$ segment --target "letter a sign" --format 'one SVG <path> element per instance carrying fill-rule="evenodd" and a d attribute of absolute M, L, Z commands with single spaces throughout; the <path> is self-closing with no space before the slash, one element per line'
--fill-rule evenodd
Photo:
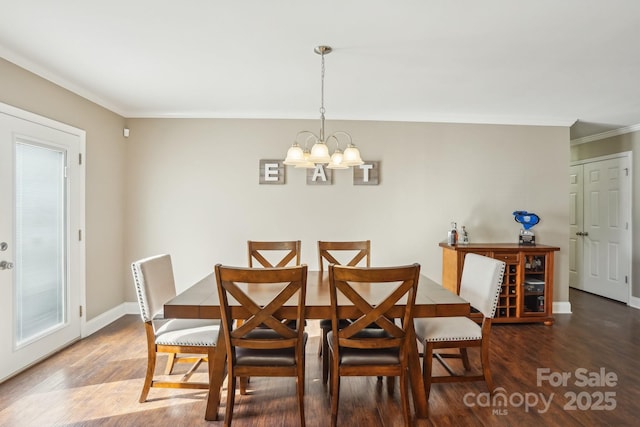
<path fill-rule="evenodd" d="M 321 164 L 317 164 L 314 169 L 307 169 L 307 185 L 332 185 L 332 170 Z"/>

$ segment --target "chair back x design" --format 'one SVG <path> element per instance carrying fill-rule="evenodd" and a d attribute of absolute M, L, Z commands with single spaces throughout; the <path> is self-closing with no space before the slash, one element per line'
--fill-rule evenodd
<path fill-rule="evenodd" d="M 225 425 L 230 425 L 232 418 L 237 377 L 284 376 L 296 377 L 298 403 L 300 415 L 300 425 L 304 426 L 304 350 L 308 335 L 304 331 L 307 266 L 272 268 L 246 268 L 215 265 L 215 273 L 222 314 L 222 326 L 227 346 L 227 371 L 229 376 L 225 420 Z M 292 299 L 296 302 L 296 308 L 288 312 L 282 307 Z M 253 299 L 248 293 L 249 288 L 255 291 Z M 243 322 L 234 322 L 235 319 L 243 319 Z"/>
<path fill-rule="evenodd" d="M 321 271 L 325 270 L 324 262 L 331 264 L 351 266 L 358 266 L 363 260 L 366 267 L 370 267 L 370 239 L 363 241 L 318 241 L 319 267 Z M 353 257 L 349 259 L 343 259 L 340 253 Z"/>
<path fill-rule="evenodd" d="M 248 263 L 249 267 L 255 267 L 255 261 L 262 267 L 268 268 L 283 267 L 290 265 L 292 261 L 294 266 L 300 266 L 301 241 L 249 241 L 248 243 Z M 281 259 L 274 261 L 269 259 L 273 257 L 269 255 L 277 256 L 282 255 Z"/>
<path fill-rule="evenodd" d="M 146 400 L 151 387 L 209 389 L 209 382 L 189 382 L 191 377 L 202 362 L 213 362 L 216 349 L 220 322 L 216 320 L 200 319 L 165 319 L 163 315 L 163 305 L 176 295 L 172 264 L 170 255 L 162 254 L 133 262 L 131 266 L 141 316 L 144 323 L 147 342 L 147 369 L 142 391 L 139 400 L 142 404 Z M 193 366 L 185 373 L 179 381 L 154 381 L 157 353 L 169 353 L 164 375 L 171 375 L 176 363 L 189 363 Z M 211 363 L 208 363 L 209 372 L 211 372 Z"/>
<path fill-rule="evenodd" d="M 319 269 L 325 271 L 325 263 L 330 264 L 352 266 L 370 266 L 370 250 L 371 244 L 369 239 L 362 241 L 318 241 Z M 321 334 L 319 342 L 318 353 L 322 358 L 323 383 L 326 384 L 328 379 L 329 365 L 329 361 L 328 346 L 326 337 L 331 328 L 331 323 L 330 319 L 321 319 L 319 323 Z M 346 318 L 343 322 L 347 322 Z"/>
<path fill-rule="evenodd" d="M 329 278 L 332 315 L 331 319 L 332 327 L 327 339 L 331 357 L 330 384 L 332 404 L 331 425 L 336 426 L 337 422 L 340 382 L 340 376 L 400 376 L 401 400 L 405 425 L 411 425 L 411 420 L 408 396 L 408 347 L 406 339 L 414 339 L 412 332 L 413 312 L 420 271 L 420 264 L 391 267 L 358 267 L 340 266 L 331 264 L 329 268 Z M 343 319 L 352 319 L 349 323 L 342 322 Z M 370 328 L 373 323 L 378 328 Z M 392 388 L 393 382 L 387 382 Z"/>

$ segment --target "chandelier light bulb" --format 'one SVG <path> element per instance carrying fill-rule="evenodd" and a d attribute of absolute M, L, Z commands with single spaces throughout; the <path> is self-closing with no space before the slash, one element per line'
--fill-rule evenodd
<path fill-rule="evenodd" d="M 361 165 L 365 162 L 361 159 L 360 153 L 358 149 L 355 145 L 351 144 L 345 149 L 343 156 L 343 161 L 346 165 L 351 166 L 356 166 Z"/>
<path fill-rule="evenodd" d="M 304 161 L 303 151 L 298 143 L 295 143 L 288 149 L 286 158 L 283 163 L 286 165 L 296 165 Z"/>
<path fill-rule="evenodd" d="M 305 149 L 303 153 L 303 161 L 295 165 L 295 168 L 306 168 L 308 169 L 315 168 L 315 163 L 314 163 L 309 160 L 310 156 L 310 153 L 308 149 Z"/>
<path fill-rule="evenodd" d="M 331 160 L 328 147 L 324 142 L 318 141 L 313 145 L 309 159 L 312 162 L 325 164 L 330 162 Z"/>
<path fill-rule="evenodd" d="M 343 155 L 342 151 L 338 148 L 336 148 L 336 149 L 332 156 L 331 157 L 331 161 L 327 167 L 330 169 L 348 169 L 348 166 L 343 163 Z"/>

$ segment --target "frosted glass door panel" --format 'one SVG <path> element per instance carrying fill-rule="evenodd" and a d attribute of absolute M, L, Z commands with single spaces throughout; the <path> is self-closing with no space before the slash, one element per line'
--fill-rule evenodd
<path fill-rule="evenodd" d="M 16 145 L 16 214 L 15 218 L 16 228 L 15 296 L 16 300 L 16 345 L 19 346 L 56 329 L 66 322 L 66 228 L 65 151 L 18 141 Z"/>

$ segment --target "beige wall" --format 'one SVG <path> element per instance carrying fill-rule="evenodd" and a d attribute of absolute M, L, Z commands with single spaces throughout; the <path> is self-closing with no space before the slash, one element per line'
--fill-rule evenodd
<path fill-rule="evenodd" d="M 339 122 L 327 120 L 328 130 L 347 130 L 352 134 L 365 159 L 381 161 L 381 184 L 377 186 L 353 186 L 351 171 L 335 171 L 333 186 L 307 186 L 304 171 L 288 167 L 285 185 L 258 185 L 259 159 L 282 158 L 298 129 L 316 129 L 318 122 L 286 120 L 128 119 L 131 135 L 127 142 L 127 152 L 126 255 L 127 261 L 162 252 L 172 253 L 178 287 L 184 288 L 212 270 L 215 263 L 246 265 L 246 239 L 301 239 L 303 249 L 302 260 L 313 268 L 317 266 L 316 241 L 320 239 L 371 239 L 374 265 L 421 262 L 423 272 L 437 281 L 441 280 L 441 250 L 437 244 L 444 239 L 451 220 L 467 226 L 472 242 L 516 242 L 520 226 L 513 220 L 513 210 L 529 210 L 539 214 L 543 220 L 535 229 L 539 243 L 558 245 L 555 301 L 568 301 L 568 194 L 569 132 L 567 128 L 551 127 L 406 123 L 390 122 Z M 127 300 L 135 300 L 132 288 L 127 287 Z"/>
<path fill-rule="evenodd" d="M 123 261 L 124 237 L 123 225 L 125 160 L 125 141 L 122 135 L 123 118 L 93 103 L 18 67 L 0 58 L 0 102 L 68 124 L 86 131 L 86 267 L 87 299 L 86 316 L 88 320 L 122 303 L 125 299 L 122 278 L 127 267 Z"/>
<path fill-rule="evenodd" d="M 519 227 L 510 212 L 523 208 L 538 213 L 543 220 L 535 229 L 539 242 L 561 247 L 557 260 L 555 301 L 568 301 L 568 185 L 566 177 L 569 160 L 569 129 L 556 127 L 508 126 L 381 122 L 327 122 L 327 131 L 344 130 L 351 132 L 365 159 L 381 161 L 381 184 L 377 186 L 352 186 L 351 171 L 335 171 L 334 186 L 306 186 L 304 172 L 288 166 L 286 186 L 258 186 L 258 160 L 283 157 L 297 131 L 317 128 L 319 122 L 288 120 L 126 119 L 0 59 L 0 101 L 84 129 L 87 133 L 87 233 L 87 319 L 135 299 L 128 263 L 134 259 L 166 251 L 173 255 L 178 287 L 182 289 L 211 271 L 216 262 L 245 265 L 247 239 L 302 239 L 304 261 L 314 268 L 317 264 L 315 242 L 319 239 L 372 239 L 374 264 L 421 262 L 424 274 L 441 281 L 441 253 L 437 243 L 444 240 L 451 220 L 467 226 L 472 242 L 515 242 Z M 127 140 L 121 131 L 125 125 L 132 130 Z"/>
<path fill-rule="evenodd" d="M 632 222 L 633 226 L 632 231 L 632 249 L 633 253 L 632 266 L 632 296 L 636 297 L 640 297 L 640 227 L 636 225 L 640 223 L 640 132 L 632 132 L 624 134 L 587 143 L 575 145 L 571 146 L 571 161 L 577 161 L 624 152 L 632 152 Z"/>

